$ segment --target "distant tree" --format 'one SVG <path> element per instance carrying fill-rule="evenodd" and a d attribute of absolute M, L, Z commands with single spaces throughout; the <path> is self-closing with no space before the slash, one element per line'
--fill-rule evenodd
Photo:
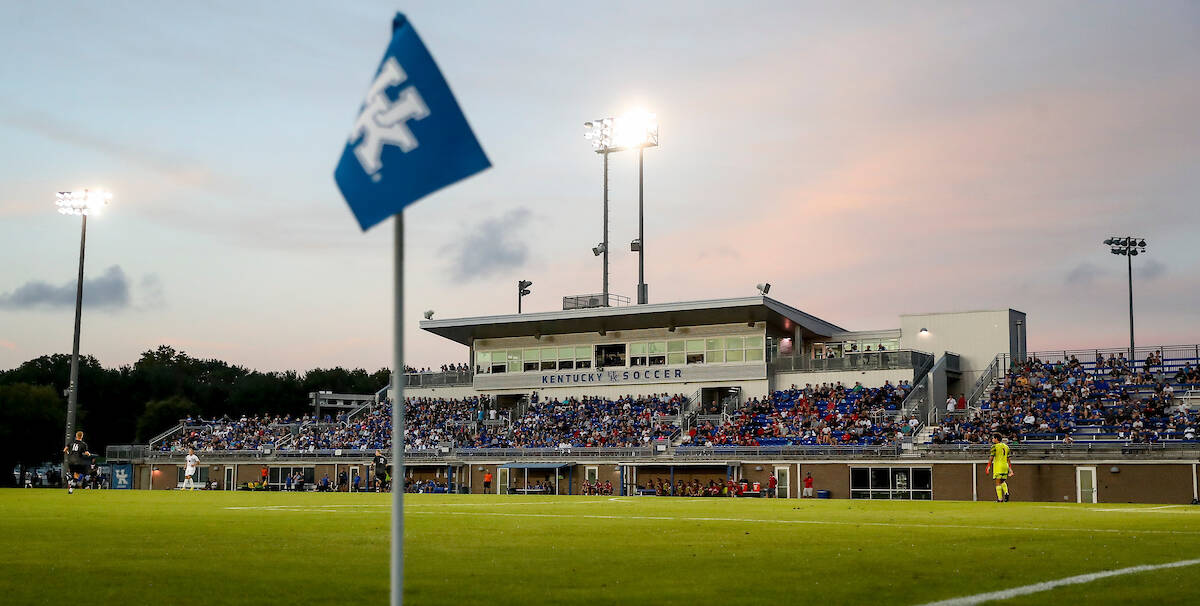
<path fill-rule="evenodd" d="M 0 472 L 0 486 L 11 486 L 15 484 L 11 471 L 17 464 L 22 467 L 22 477 L 26 467 L 60 459 L 64 444 L 65 406 L 54 387 L 43 385 L 37 386 L 26 383 L 0 385 Z"/>
<path fill-rule="evenodd" d="M 137 420 L 136 440 L 140 443 L 144 443 L 159 433 L 169 428 L 188 416 L 199 414 L 199 409 L 196 404 L 181 396 L 172 396 L 165 399 L 147 402 L 144 411 Z"/>
<path fill-rule="evenodd" d="M 301 414 L 310 410 L 309 393 L 326 390 L 341 393 L 372 394 L 388 383 L 391 372 L 385 368 L 370 373 L 364 369 L 318 368 L 303 372 L 260 372 L 214 359 L 199 359 L 166 344 L 146 351 L 131 365 L 106 370 L 94 356 L 80 356 L 77 422 L 88 427 L 88 445 L 100 453 L 108 445 L 144 440 L 168 428 L 188 413 L 210 417 L 262 414 Z M 65 410 L 71 358 L 69 354 L 53 354 L 32 359 L 11 370 L 0 371 L 0 385 L 28 384 L 46 386 L 59 400 L 58 409 Z M 150 410 L 147 403 L 173 401 Z M 187 402 L 192 408 L 180 409 L 180 402 Z"/>

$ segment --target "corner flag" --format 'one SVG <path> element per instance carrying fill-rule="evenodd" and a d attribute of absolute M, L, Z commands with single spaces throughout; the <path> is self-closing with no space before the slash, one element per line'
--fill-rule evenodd
<path fill-rule="evenodd" d="M 361 227 L 364 231 L 427 195 L 488 168 L 490 164 L 440 71 L 412 25 L 403 14 L 397 13 L 393 23 L 393 36 L 368 90 L 335 171 L 335 181 Z"/>
<path fill-rule="evenodd" d="M 400 12 L 393 20 L 393 36 L 355 120 L 333 177 L 363 231 L 394 215 L 394 365 L 392 375 L 392 449 L 393 473 L 391 527 L 390 604 L 397 606 L 403 603 L 404 382 L 403 369 L 403 208 L 425 196 L 490 167 L 490 163 L 476 139 L 442 75 L 411 24 Z"/>

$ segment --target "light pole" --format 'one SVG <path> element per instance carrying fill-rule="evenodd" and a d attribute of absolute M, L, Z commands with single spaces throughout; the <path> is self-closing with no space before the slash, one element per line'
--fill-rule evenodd
<path fill-rule="evenodd" d="M 522 314 L 522 301 L 523 297 L 531 293 L 529 289 L 533 282 L 526 280 L 520 280 L 518 283 L 518 314 Z"/>
<path fill-rule="evenodd" d="M 74 192 L 58 192 L 56 196 L 56 204 L 61 215 L 81 216 L 81 236 L 77 285 L 73 343 L 69 382 L 68 401 L 64 446 L 69 446 L 73 438 L 78 396 L 78 366 L 84 269 L 87 216 L 98 214 L 112 199 L 112 193 L 102 190 L 85 190 Z M 69 467 L 64 453 L 62 480 L 65 483 Z"/>
<path fill-rule="evenodd" d="M 1123 255 L 1127 257 L 1129 304 L 1129 328 L 1130 334 L 1129 357 L 1128 363 L 1133 367 L 1135 346 L 1134 331 L 1132 274 L 1132 257 L 1146 253 L 1147 241 L 1143 238 L 1128 236 L 1114 236 L 1107 239 L 1102 243 L 1110 247 L 1110 252 L 1115 255 Z"/>
<path fill-rule="evenodd" d="M 608 154 L 636 147 L 639 152 L 639 237 L 631 245 L 631 250 L 639 253 L 638 304 L 645 304 L 648 298 L 648 288 L 644 281 L 644 223 L 643 200 L 643 148 L 658 146 L 658 125 L 654 114 L 639 111 L 628 113 L 618 118 L 606 118 L 585 122 L 585 138 L 591 141 L 595 152 L 603 155 L 603 241 L 592 251 L 598 256 L 603 256 L 603 306 L 609 306 L 609 267 Z"/>
<path fill-rule="evenodd" d="M 645 240 L 644 233 L 644 162 L 643 155 L 646 148 L 659 146 L 659 127 L 655 115 L 647 112 L 631 112 L 618 120 L 617 141 L 627 147 L 636 147 L 638 151 L 638 169 L 639 173 L 638 188 L 638 239 L 631 244 L 631 250 L 638 253 L 639 271 L 638 275 L 637 300 L 638 304 L 648 304 L 648 287 L 645 282 L 644 267 Z"/>
<path fill-rule="evenodd" d="M 608 206 L 608 154 L 613 151 L 620 151 L 613 145 L 613 136 L 614 118 L 604 118 L 583 123 L 586 129 L 585 138 L 591 141 L 594 151 L 603 155 L 603 241 L 592 250 L 596 256 L 603 256 L 602 281 L 603 306 L 609 306 L 609 256 L 608 252 L 609 230 L 608 221 L 609 217 Z"/>

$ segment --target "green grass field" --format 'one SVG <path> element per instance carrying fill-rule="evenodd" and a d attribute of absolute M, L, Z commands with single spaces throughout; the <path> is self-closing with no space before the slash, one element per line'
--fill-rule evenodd
<path fill-rule="evenodd" d="M 919 604 L 1106 570 L 1200 558 L 1200 509 L 1188 506 L 1008 504 L 991 503 L 569 497 L 522 497 L 417 495 L 406 498 L 406 602 L 413 604 L 645 603 L 670 604 L 747 603 Z M 70 496 L 59 490 L 0 490 L 0 604 L 46 604 L 66 598 L 67 587 L 78 589 L 83 604 L 372 604 L 387 603 L 389 495 L 201 492 L 82 491 Z M 1200 603 L 1200 566 L 1185 566 L 1114 577 L 1019 597 L 1006 604 Z"/>

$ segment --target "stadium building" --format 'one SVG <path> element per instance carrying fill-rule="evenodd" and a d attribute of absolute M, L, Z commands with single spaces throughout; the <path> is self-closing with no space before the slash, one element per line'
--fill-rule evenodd
<path fill-rule="evenodd" d="M 654 493 L 654 486 L 742 482 L 765 489 L 774 475 L 774 497 L 799 498 L 804 477 L 811 476 L 818 495 L 832 498 L 993 500 L 992 478 L 985 474 L 987 444 L 939 442 L 942 428 L 965 423 L 993 407 L 988 394 L 1015 381 L 1017 364 L 1033 357 L 1105 385 L 1111 395 L 1093 396 L 1097 409 L 1119 404 L 1117 393 L 1157 397 L 1154 386 L 1132 377 L 1118 385 L 1104 360 L 1117 360 L 1116 352 L 1097 350 L 1026 354 L 1026 314 L 1011 309 L 901 315 L 895 327 L 879 330 L 850 330 L 765 296 L 629 306 L 592 306 L 575 297 L 565 298 L 562 311 L 423 321 L 420 328 L 465 346 L 471 362 L 469 371 L 407 374 L 404 397 L 428 399 L 430 408 L 447 401 L 479 402 L 468 413 L 443 420 L 439 436 L 459 431 L 492 437 L 514 429 L 540 403 L 586 397 L 612 400 L 657 394 L 677 395 L 678 409 L 654 412 L 654 435 L 635 444 L 584 446 L 568 442 L 537 447 L 464 446 L 451 440 L 408 450 L 405 479 L 459 492 L 489 492 L 582 494 L 586 486 L 610 484 L 619 495 Z M 1200 396 L 1182 389 L 1174 399 L 1180 411 L 1152 442 L 1099 422 L 1041 433 L 1023 426 L 1013 452 L 1018 471 L 1010 482 L 1014 499 L 1039 501 L 1188 503 L 1198 498 L 1197 449 L 1185 427 Z M 868 427 L 901 427 L 894 437 L 815 443 L 800 439 L 752 436 L 753 445 L 700 442 L 694 429 L 727 426 L 749 403 L 774 402 L 777 394 L 825 384 L 884 390 L 898 398 L 852 417 Z M 300 445 L 292 434 L 313 433 L 310 427 L 287 431 L 275 443 L 258 449 L 202 452 L 203 477 L 225 490 L 260 481 L 265 469 L 269 488 L 283 488 L 285 478 L 298 472 L 310 486 L 322 477 L 359 476 L 370 485 L 372 448 L 323 448 Z M 190 429 L 181 423 L 143 446 L 110 448 L 110 458 L 129 467 L 135 488 L 169 489 L 181 482 L 182 451 L 163 446 Z M 343 413 L 348 423 L 391 397 L 387 388 L 372 396 L 313 393 L 314 416 Z M 1200 362 L 1200 347 L 1162 348 L 1164 360 L 1143 370 L 1161 377 Z M 841 416 L 849 398 L 829 403 L 824 414 Z M 1037 417 L 1064 418 L 1056 402 Z M 1140 358 L 1161 348 L 1137 351 Z"/>

